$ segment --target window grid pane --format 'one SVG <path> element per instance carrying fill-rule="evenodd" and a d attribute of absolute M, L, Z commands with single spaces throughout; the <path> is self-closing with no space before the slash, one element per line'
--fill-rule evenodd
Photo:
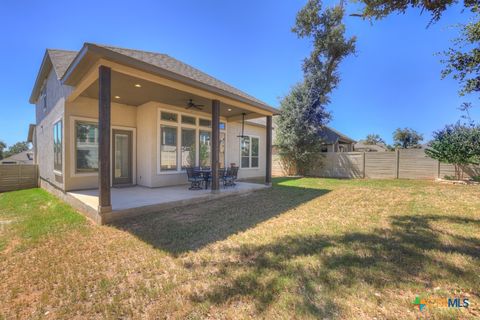
<path fill-rule="evenodd" d="M 161 120 L 166 121 L 178 122 L 178 118 L 177 114 L 168 112 L 161 112 Z"/>
<path fill-rule="evenodd" d="M 199 156 L 200 166 L 205 167 L 207 167 L 211 165 L 211 157 L 210 159 L 211 151 L 211 139 L 210 132 L 206 131 L 200 131 L 199 139 L 200 141 Z"/>
<path fill-rule="evenodd" d="M 181 120 L 182 124 L 196 125 L 196 118 L 194 117 L 186 116 L 182 115 Z"/>
<path fill-rule="evenodd" d="M 205 127 L 209 127 L 210 129 L 211 125 L 211 120 L 204 119 L 200 118 L 199 121 L 199 125 Z"/>
<path fill-rule="evenodd" d="M 58 121 L 58 122 L 54 124 L 53 134 L 54 144 L 54 170 L 61 172 L 62 170 L 62 121 Z"/>
<path fill-rule="evenodd" d="M 196 129 L 188 129 L 182 128 L 181 142 L 182 162 L 182 169 L 189 167 L 194 167 L 196 163 Z"/>
<path fill-rule="evenodd" d="M 160 169 L 163 171 L 177 170 L 177 127 L 171 127 L 161 126 L 161 135 L 160 158 Z"/>
<path fill-rule="evenodd" d="M 257 138 L 253 138 L 252 136 L 251 141 L 251 145 L 252 143 L 251 150 L 251 156 L 254 157 L 258 157 L 259 153 L 259 139 Z"/>
<path fill-rule="evenodd" d="M 98 171 L 98 125 L 96 124 L 80 122 L 76 122 L 76 171 L 80 172 L 85 171 Z"/>

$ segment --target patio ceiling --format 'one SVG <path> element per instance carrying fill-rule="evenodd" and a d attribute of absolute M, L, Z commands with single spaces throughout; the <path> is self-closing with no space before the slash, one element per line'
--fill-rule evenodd
<path fill-rule="evenodd" d="M 134 106 L 138 106 L 151 101 L 163 103 L 178 107 L 185 108 L 190 98 L 196 104 L 204 105 L 201 111 L 211 114 L 211 100 L 203 97 L 180 90 L 169 87 L 143 79 L 112 70 L 111 95 L 112 102 L 120 103 Z M 244 112 L 248 114 L 247 118 L 261 117 L 262 115 L 233 106 L 222 102 L 220 108 L 220 115 L 228 118 L 233 117 L 238 118 Z M 98 99 L 98 78 L 80 94 L 81 96 Z"/>

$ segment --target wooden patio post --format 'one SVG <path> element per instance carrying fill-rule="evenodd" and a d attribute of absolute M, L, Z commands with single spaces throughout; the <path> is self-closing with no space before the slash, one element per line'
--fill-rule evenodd
<path fill-rule="evenodd" d="M 267 185 L 271 185 L 272 177 L 272 116 L 267 116 L 266 119 L 266 167 L 265 184 Z"/>
<path fill-rule="evenodd" d="M 211 157 L 212 180 L 212 184 L 211 186 L 212 192 L 217 192 L 219 189 L 219 159 L 220 139 L 219 135 L 220 127 L 220 100 L 212 100 L 212 134 Z"/>
<path fill-rule="evenodd" d="M 110 139 L 111 117 L 111 69 L 104 66 L 99 66 L 99 107 L 98 112 L 99 116 L 98 121 L 98 166 L 99 188 L 99 204 L 98 211 L 99 213 L 110 212 L 112 209 L 111 203 L 110 180 Z"/>

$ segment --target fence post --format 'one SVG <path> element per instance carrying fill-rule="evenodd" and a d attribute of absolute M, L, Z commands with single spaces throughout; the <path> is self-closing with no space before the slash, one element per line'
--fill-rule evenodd
<path fill-rule="evenodd" d="M 400 149 L 397 148 L 395 151 L 396 153 L 396 167 L 395 178 L 398 179 L 399 179 L 399 170 L 400 154 Z"/>
<path fill-rule="evenodd" d="M 438 160 L 437 159 L 438 164 L 437 175 L 437 179 L 440 179 L 441 177 L 441 162 Z"/>
<path fill-rule="evenodd" d="M 366 177 L 366 153 L 364 150 L 363 155 L 363 169 L 362 167 L 363 175 L 363 179 L 367 178 Z"/>
<path fill-rule="evenodd" d="M 22 164 L 18 165 L 18 173 L 17 182 L 17 186 L 16 190 L 20 190 L 21 189 L 20 185 L 21 181 L 21 176 L 22 172 L 21 168 L 22 166 L 20 165 Z"/>

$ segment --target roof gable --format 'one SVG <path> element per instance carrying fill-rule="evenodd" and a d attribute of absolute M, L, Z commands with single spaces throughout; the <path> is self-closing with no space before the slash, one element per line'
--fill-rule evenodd
<path fill-rule="evenodd" d="M 47 49 L 47 52 L 58 79 L 61 79 L 70 65 L 73 60 L 78 53 L 77 51 L 72 51 L 53 49 Z"/>
<path fill-rule="evenodd" d="M 256 102 L 262 104 L 266 105 L 266 103 L 234 87 L 189 65 L 166 54 L 152 52 L 139 50 L 129 49 L 95 44 L 95 45 L 115 52 L 149 64 L 196 81 L 206 84 Z"/>

